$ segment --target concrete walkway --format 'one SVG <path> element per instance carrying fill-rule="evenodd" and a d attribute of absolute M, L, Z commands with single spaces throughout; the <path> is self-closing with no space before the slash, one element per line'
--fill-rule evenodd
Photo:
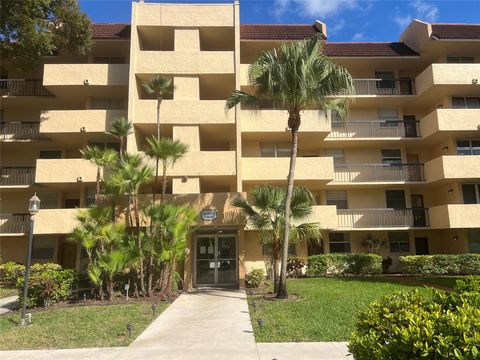
<path fill-rule="evenodd" d="M 190 293 L 184 293 L 171 305 L 127 348 L 109 348 L 23 351 L 0 351 L 0 359 L 5 360 L 29 359 L 38 360 L 76 359 L 121 360 L 143 359 L 182 360 L 215 360 L 219 359 L 232 360 L 330 360 L 351 359 L 345 343 L 255 343 L 245 291 L 205 289 Z"/>
<path fill-rule="evenodd" d="M 18 297 L 19 296 L 16 295 L 7 297 L 0 299 L 0 314 L 7 313 L 11 311 L 16 309 L 18 306 Z"/>

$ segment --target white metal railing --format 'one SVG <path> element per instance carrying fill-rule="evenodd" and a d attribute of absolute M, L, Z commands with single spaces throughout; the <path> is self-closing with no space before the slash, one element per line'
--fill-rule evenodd
<path fill-rule="evenodd" d="M 0 169 L 0 186 L 19 185 L 29 185 L 34 183 L 35 173 L 35 167 L 4 167 Z"/>
<path fill-rule="evenodd" d="M 428 214 L 428 208 L 393 209 L 383 208 L 381 209 L 337 209 L 338 227 L 341 228 L 391 228 L 414 227 L 429 227 Z"/>
<path fill-rule="evenodd" d="M 401 138 L 405 137 L 412 138 L 420 137 L 419 125 L 419 121 L 399 120 L 354 121 L 350 121 L 332 120 L 332 130 L 328 137 L 333 138 Z"/>
<path fill-rule="evenodd" d="M 18 140 L 39 139 L 43 139 L 47 137 L 40 133 L 40 127 L 38 122 L 0 122 L 0 140 Z"/>
<path fill-rule="evenodd" d="M 404 79 L 393 79 L 389 80 L 379 79 L 353 79 L 353 82 L 355 90 L 355 95 L 415 95 L 415 88 L 414 79 L 406 78 Z"/>
<path fill-rule="evenodd" d="M 28 232 L 29 223 L 29 219 L 30 215 L 28 214 L 0 214 L 0 234 L 17 234 L 15 233 L 22 234 Z"/>
<path fill-rule="evenodd" d="M 334 182 L 340 182 L 413 182 L 424 181 L 424 165 L 419 163 L 412 163 L 410 164 L 340 164 L 334 165 Z"/>

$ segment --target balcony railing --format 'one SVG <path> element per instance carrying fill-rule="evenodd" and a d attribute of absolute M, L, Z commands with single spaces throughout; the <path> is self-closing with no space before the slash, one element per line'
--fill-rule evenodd
<path fill-rule="evenodd" d="M 43 85 L 43 81 L 40 79 L 31 80 L 17 79 L 0 79 L 0 95 L 17 96 L 53 96 L 53 94 L 46 89 Z"/>
<path fill-rule="evenodd" d="M 366 121 L 350 121 L 332 120 L 332 130 L 328 137 L 333 138 L 404 138 L 415 138 L 420 137 L 419 121 L 411 120 L 388 120 Z"/>
<path fill-rule="evenodd" d="M 30 214 L 0 214 L 0 234 L 20 234 L 27 233 L 29 228 L 29 222 Z"/>
<path fill-rule="evenodd" d="M 0 186 L 30 185 L 34 183 L 35 175 L 35 167 L 4 167 L 0 169 Z"/>
<path fill-rule="evenodd" d="M 413 182 L 424 181 L 424 168 L 423 164 L 417 163 L 413 163 L 409 164 L 338 164 L 334 166 L 334 182 L 340 182 Z"/>
<path fill-rule="evenodd" d="M 0 140 L 13 140 L 11 141 L 19 140 L 42 139 L 46 138 L 39 130 L 40 124 L 37 122 L 0 122 Z"/>
<path fill-rule="evenodd" d="M 338 225 L 339 228 L 394 228 L 417 227 L 429 227 L 428 213 L 428 209 L 424 208 L 413 208 L 409 209 L 337 209 Z"/>
<path fill-rule="evenodd" d="M 406 78 L 404 79 L 394 79 L 390 80 L 374 79 L 354 79 L 353 81 L 355 89 L 355 95 L 415 95 L 415 86 L 414 79 Z"/>

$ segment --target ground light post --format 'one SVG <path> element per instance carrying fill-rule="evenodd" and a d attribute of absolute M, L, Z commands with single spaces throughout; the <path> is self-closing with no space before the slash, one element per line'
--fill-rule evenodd
<path fill-rule="evenodd" d="M 33 240 L 34 218 L 40 208 L 40 204 L 41 200 L 37 197 L 36 192 L 33 197 L 29 201 L 28 207 L 30 215 L 30 222 L 28 242 L 28 246 L 26 262 L 25 275 L 25 281 L 23 295 L 23 300 L 21 318 L 21 326 L 26 326 L 26 308 L 28 293 L 29 278 L 31 261 L 32 249 Z"/>

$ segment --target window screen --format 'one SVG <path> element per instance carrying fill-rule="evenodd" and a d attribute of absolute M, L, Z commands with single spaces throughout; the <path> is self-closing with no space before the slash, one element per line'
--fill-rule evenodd
<path fill-rule="evenodd" d="M 348 208 L 347 199 L 347 191 L 343 190 L 328 190 L 327 189 L 326 194 L 327 205 L 336 205 L 338 210 L 339 209 L 346 209 Z"/>
<path fill-rule="evenodd" d="M 410 251 L 410 246 L 409 233 L 407 232 L 389 232 L 388 235 L 389 242 L 390 252 L 396 252 L 409 253 Z"/>

